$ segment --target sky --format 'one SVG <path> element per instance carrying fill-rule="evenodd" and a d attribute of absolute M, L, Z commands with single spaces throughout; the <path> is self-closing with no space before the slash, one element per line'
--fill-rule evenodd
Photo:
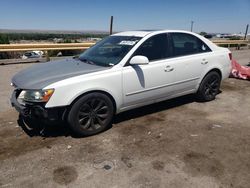
<path fill-rule="evenodd" d="M 193 31 L 197 32 L 206 31 L 204 32 L 244 33 L 247 24 L 250 24 L 250 0 L 143 0 L 89 0 L 24 0 L 0 0 L 0 29 L 33 29 L 38 30 L 90 30 L 109 31 L 110 16 L 114 16 L 114 31 L 136 30 L 143 29 L 175 29 L 190 30 L 191 24 L 194 20 Z"/>

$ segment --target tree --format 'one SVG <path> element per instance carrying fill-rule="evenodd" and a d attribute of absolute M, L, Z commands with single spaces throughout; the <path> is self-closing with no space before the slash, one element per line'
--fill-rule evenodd
<path fill-rule="evenodd" d="M 200 31 L 200 35 L 204 36 L 207 35 L 207 32 L 202 31 L 201 33 Z"/>
<path fill-rule="evenodd" d="M 9 44 L 9 40 L 8 36 L 4 34 L 0 34 L 0 44 Z M 0 59 L 4 59 L 9 58 L 9 54 L 6 52 L 1 52 L 0 55 Z"/>
<path fill-rule="evenodd" d="M 9 40 L 8 36 L 4 34 L 0 34 L 0 44 L 9 44 L 10 43 Z"/>

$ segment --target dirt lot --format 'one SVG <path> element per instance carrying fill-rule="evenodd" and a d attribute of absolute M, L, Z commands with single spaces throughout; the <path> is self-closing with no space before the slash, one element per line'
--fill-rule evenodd
<path fill-rule="evenodd" d="M 30 136 L 18 125 L 22 125 L 22 121 L 18 120 L 18 114 L 9 105 L 8 99 L 12 89 L 9 85 L 9 81 L 13 74 L 23 68 L 30 66 L 32 64 L 10 65 L 0 66 L 0 139 L 0 187 L 22 187 L 26 188 L 35 187 L 111 187 L 115 188 L 122 187 L 165 187 L 178 188 L 182 187 L 189 188 L 222 188 L 226 187 L 250 188 L 250 82 L 233 79 L 228 79 L 223 82 L 222 89 L 216 100 L 208 103 L 196 103 L 191 95 L 134 110 L 121 114 L 116 117 L 112 128 L 104 133 L 95 136 L 84 138 L 73 138 L 68 129 L 59 125 L 46 130 L 44 136 L 38 135 Z M 234 57 L 242 64 L 250 63 L 250 50 L 234 51 Z"/>

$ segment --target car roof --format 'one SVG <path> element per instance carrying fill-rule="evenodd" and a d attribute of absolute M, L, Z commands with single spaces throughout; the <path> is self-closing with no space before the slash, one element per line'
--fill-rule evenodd
<path fill-rule="evenodd" d="M 127 31 L 123 32 L 120 32 L 112 35 L 117 36 L 130 36 L 143 37 L 150 33 L 149 31 Z"/>
<path fill-rule="evenodd" d="M 130 31 L 120 32 L 112 35 L 115 36 L 129 36 L 144 37 L 149 34 L 155 34 L 166 33 L 171 32 L 186 33 L 190 33 L 192 32 L 181 30 L 140 30 L 136 31 Z"/>
<path fill-rule="evenodd" d="M 128 31 L 117 33 L 111 36 L 130 36 L 141 37 L 143 38 L 147 36 L 147 35 L 151 35 L 149 37 L 157 34 L 166 33 L 184 33 L 193 35 L 197 37 L 203 41 L 204 42 L 213 50 L 219 49 L 218 46 L 209 40 L 205 38 L 204 37 L 192 32 L 183 30 L 141 30 L 137 31 Z"/>

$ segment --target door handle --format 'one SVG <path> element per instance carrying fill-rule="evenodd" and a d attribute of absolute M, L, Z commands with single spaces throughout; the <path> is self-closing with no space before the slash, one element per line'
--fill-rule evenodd
<path fill-rule="evenodd" d="M 170 72 L 174 70 L 174 68 L 170 66 L 166 66 L 164 70 L 166 72 Z"/>
<path fill-rule="evenodd" d="M 203 65 L 205 65 L 209 62 L 205 59 L 203 59 L 201 63 Z"/>

